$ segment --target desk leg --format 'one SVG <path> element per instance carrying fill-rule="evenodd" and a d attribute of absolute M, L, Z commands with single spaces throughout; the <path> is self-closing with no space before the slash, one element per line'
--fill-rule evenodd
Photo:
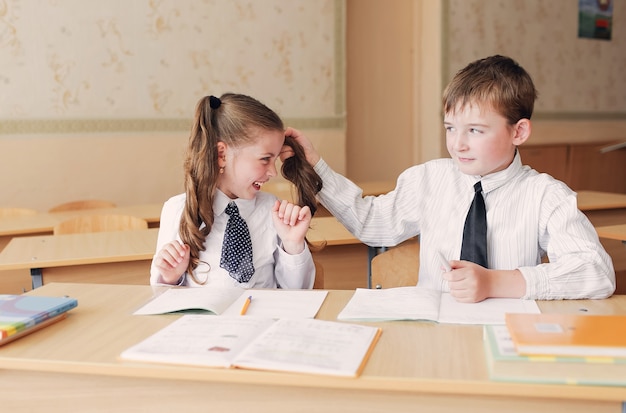
<path fill-rule="evenodd" d="M 368 261 L 367 282 L 367 288 L 370 289 L 372 288 L 371 281 L 371 263 L 373 258 L 377 255 L 387 250 L 387 247 L 376 247 L 368 246 Z"/>
<path fill-rule="evenodd" d="M 31 268 L 30 271 L 32 282 L 32 288 L 34 289 L 42 286 L 43 284 L 43 280 L 42 269 L 40 268 Z"/>

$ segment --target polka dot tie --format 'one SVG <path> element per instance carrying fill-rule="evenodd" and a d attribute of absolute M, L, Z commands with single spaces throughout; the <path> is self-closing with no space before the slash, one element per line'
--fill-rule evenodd
<path fill-rule="evenodd" d="M 254 273 L 253 257 L 251 240 L 249 230 L 245 221 L 240 215 L 237 206 L 234 202 L 230 202 L 225 211 L 230 217 L 226 226 L 222 249 L 222 253 L 220 263 L 220 267 L 226 269 L 233 278 L 239 282 L 248 282 Z"/>

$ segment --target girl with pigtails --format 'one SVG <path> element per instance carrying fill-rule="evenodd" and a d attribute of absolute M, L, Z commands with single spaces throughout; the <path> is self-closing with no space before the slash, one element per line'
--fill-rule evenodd
<path fill-rule="evenodd" d="M 185 192 L 166 200 L 162 210 L 156 252 L 152 262 L 150 281 L 152 285 L 179 285 L 195 287 L 222 287 L 312 289 L 315 277 L 315 266 L 305 237 L 316 208 L 315 194 L 321 189 L 321 179 L 305 159 L 303 149 L 291 138 L 285 139 L 285 129 L 282 121 L 276 113 L 254 98 L 240 94 L 227 93 L 220 97 L 208 96 L 201 99 L 197 106 L 184 164 Z M 284 162 L 281 173 L 295 185 L 298 192 L 298 204 L 276 199 L 274 195 L 261 191 L 263 185 L 277 175 L 276 162 L 285 144 L 296 154 Z"/>

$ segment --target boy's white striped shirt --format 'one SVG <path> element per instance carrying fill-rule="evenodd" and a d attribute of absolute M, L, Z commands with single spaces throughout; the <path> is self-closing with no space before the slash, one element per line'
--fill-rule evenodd
<path fill-rule="evenodd" d="M 563 183 L 521 164 L 519 153 L 512 163 L 506 170 L 482 177 L 467 176 L 458 170 L 451 159 L 439 159 L 409 168 L 401 174 L 393 191 L 377 197 L 370 196 L 362 198 L 361 190 L 353 183 L 335 172 L 322 160 L 314 167 L 323 179 L 323 188 L 319 195 L 320 201 L 361 241 L 372 246 L 393 246 L 413 236 L 420 235 L 420 254 L 419 285 L 446 290 L 447 286 L 440 278 L 441 271 L 437 251 L 441 251 L 448 259 L 459 259 L 464 221 L 473 197 L 473 184 L 481 179 L 487 211 L 489 269 L 520 269 L 527 282 L 527 299 L 602 298 L 611 295 L 615 287 L 615 275 L 611 259 L 600 244 L 595 230 L 584 214 L 577 209 L 576 194 Z M 551 263 L 541 264 L 541 256 L 547 254 Z"/>

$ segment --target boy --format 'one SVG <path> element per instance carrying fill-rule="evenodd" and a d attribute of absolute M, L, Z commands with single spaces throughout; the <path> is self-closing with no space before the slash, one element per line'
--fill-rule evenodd
<path fill-rule="evenodd" d="M 531 135 L 531 117 L 537 93 L 529 74 L 511 58 L 500 56 L 493 56 L 473 62 L 457 73 L 444 92 L 443 103 L 446 144 L 452 159 L 439 159 L 409 168 L 400 175 L 394 190 L 384 195 L 362 197 L 362 191 L 348 179 L 332 171 L 300 131 L 288 128 L 285 135 L 294 137 L 304 146 L 307 159 L 323 179 L 323 188 L 318 197 L 322 204 L 365 244 L 381 246 L 394 246 L 416 235 L 420 236 L 419 285 L 449 292 L 460 302 L 478 302 L 490 297 L 516 297 L 528 299 L 553 299 L 606 298 L 615 291 L 615 272 L 610 258 L 600 243 L 594 228 L 577 206 L 575 193 L 560 181 L 522 165 L 517 147 L 525 142 Z M 474 196 L 474 184 L 482 183 L 476 194 L 485 200 L 487 229 L 486 266 L 459 259 L 463 238 L 464 224 Z M 440 254 L 449 259 L 451 271 L 443 270 Z M 546 254 L 550 263 L 540 262 Z"/>

